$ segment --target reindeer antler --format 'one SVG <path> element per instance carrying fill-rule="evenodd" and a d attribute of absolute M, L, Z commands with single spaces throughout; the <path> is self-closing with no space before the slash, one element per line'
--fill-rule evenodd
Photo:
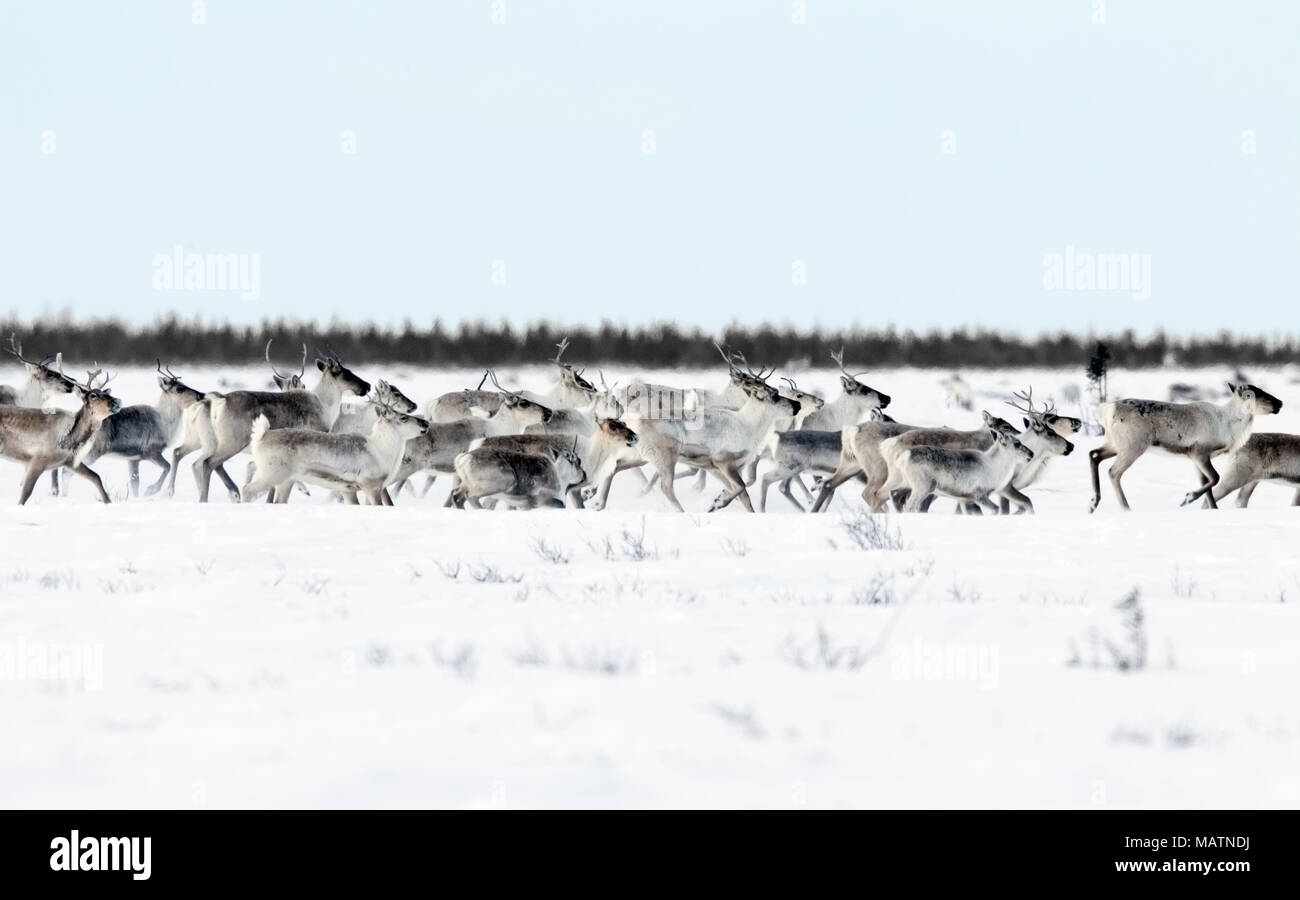
<path fill-rule="evenodd" d="M 501 392 L 516 397 L 521 396 L 516 392 L 512 391 L 501 386 L 493 369 L 488 369 L 488 376 L 492 382 L 493 385 Z"/>
<path fill-rule="evenodd" d="M 558 365 L 563 365 L 561 362 L 561 357 L 569 345 L 569 340 L 566 335 L 557 345 L 557 353 L 552 362 Z"/>
<path fill-rule="evenodd" d="M 1032 399 L 1032 386 L 1030 386 L 1027 391 L 1013 391 L 1013 397 L 1024 402 L 1024 407 L 1014 401 L 1007 401 L 1010 406 L 1026 415 L 1033 417 L 1038 417 L 1048 410 L 1041 410 L 1036 409 Z"/>
<path fill-rule="evenodd" d="M 791 391 L 798 391 L 797 385 L 795 381 L 791 378 L 782 376 L 780 380 L 784 381 L 789 384 Z"/>
<path fill-rule="evenodd" d="M 838 366 L 844 375 L 856 381 L 860 375 L 866 374 L 867 370 L 857 373 L 851 373 L 845 368 L 843 360 L 845 351 L 842 345 L 838 353 L 832 351 L 830 355 L 832 359 Z"/>

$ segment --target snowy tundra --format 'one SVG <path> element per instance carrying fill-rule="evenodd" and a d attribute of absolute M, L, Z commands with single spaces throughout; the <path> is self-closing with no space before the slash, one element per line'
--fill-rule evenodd
<path fill-rule="evenodd" d="M 183 460 L 176 495 L 127 500 L 128 463 L 108 456 L 95 465 L 115 503 L 99 505 L 89 484 L 70 478 L 70 496 L 53 498 L 44 479 L 27 507 L 16 506 L 20 467 L 0 460 L 9 493 L 0 494 L 0 710 L 8 735 L 0 749 L 0 803 L 7 807 L 1138 807 L 1295 806 L 1300 803 L 1300 653 L 1300 515 L 1288 486 L 1262 484 L 1247 509 L 1178 507 L 1198 478 L 1187 459 L 1147 453 L 1123 482 L 1134 512 L 1122 513 L 1103 478 L 1104 503 L 1090 516 L 1088 454 L 1103 438 L 1083 432 L 1030 490 L 1037 516 L 956 516 L 942 498 L 925 514 L 864 516 L 860 482 L 845 483 L 825 514 L 802 514 L 774 491 L 765 514 L 705 511 L 721 486 L 678 482 L 685 515 L 620 473 L 607 510 L 494 511 L 445 509 L 446 478 L 424 499 L 404 492 L 392 508 L 332 504 L 320 488 L 280 506 L 198 502 L 189 460 Z M 1029 385 L 1067 414 L 1094 419 L 1081 371 L 964 371 L 975 406 L 949 405 L 940 383 L 952 373 L 920 369 L 871 372 L 868 381 L 894 398 L 888 412 L 902 423 L 977 428 L 981 410 L 1020 421 L 1004 400 Z M 483 373 L 357 365 L 363 379 L 386 378 L 419 402 L 478 383 Z M 1194 382 L 1221 394 L 1230 371 L 1113 371 L 1109 395 L 1167 399 L 1171 381 Z M 1287 403 L 1258 430 L 1300 433 L 1300 381 L 1293 370 L 1259 370 L 1249 378 Z M 221 371 L 166 361 L 198 390 L 267 387 L 264 367 Z M 119 371 L 112 388 L 124 403 L 155 403 L 159 391 L 152 367 Z M 692 373 L 604 371 L 609 383 L 632 377 L 722 389 L 722 368 Z M 498 371 L 503 385 L 545 392 L 556 370 L 545 366 Z M 801 389 L 836 396 L 836 371 L 793 372 Z M 242 484 L 246 455 L 229 468 Z"/>

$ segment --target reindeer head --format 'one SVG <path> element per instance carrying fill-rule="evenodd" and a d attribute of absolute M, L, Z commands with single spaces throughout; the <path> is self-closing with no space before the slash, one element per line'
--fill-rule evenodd
<path fill-rule="evenodd" d="M 814 410 L 819 410 L 824 407 L 825 403 L 824 399 L 815 395 L 798 389 L 794 380 L 783 376 L 780 381 L 786 382 L 788 387 L 778 389 L 782 395 L 799 403 L 802 410 L 810 407 Z"/>
<path fill-rule="evenodd" d="M 802 408 L 799 401 L 784 396 L 775 388 L 763 382 L 756 383 L 746 383 L 742 386 L 744 391 L 751 399 L 764 405 L 775 409 L 775 414 L 779 417 L 796 417 Z"/>
<path fill-rule="evenodd" d="M 1062 435 L 1043 421 L 1025 416 L 1023 420 L 1025 427 L 1024 431 L 1020 433 L 1019 439 L 1037 453 L 1066 456 L 1073 451 L 1074 445 Z"/>
<path fill-rule="evenodd" d="M 366 396 L 371 390 L 370 384 L 358 376 L 345 366 L 341 358 L 327 347 L 327 353 L 315 360 L 317 368 L 322 374 L 322 379 L 328 379 L 334 381 L 341 390 L 362 397 Z"/>
<path fill-rule="evenodd" d="M 42 392 L 48 394 L 70 394 L 74 391 L 76 383 L 62 373 L 62 357 L 61 353 L 53 357 L 47 356 L 38 361 L 27 359 L 22 354 L 22 344 L 12 332 L 6 351 L 23 363 L 30 379 L 39 386 Z M 57 369 L 51 367 L 49 363 L 54 363 Z"/>
<path fill-rule="evenodd" d="M 381 378 L 375 384 L 374 391 L 375 399 L 402 412 L 411 413 L 417 409 L 417 404 L 395 387 Z"/>
<path fill-rule="evenodd" d="M 489 370 L 488 374 L 493 384 L 503 394 L 501 406 L 494 415 L 499 416 L 504 414 L 514 419 L 521 428 L 528 425 L 549 423 L 553 417 L 553 410 L 527 398 L 520 393 L 509 391 L 500 385 L 494 371 Z"/>
<path fill-rule="evenodd" d="M 891 397 L 866 385 L 859 380 L 859 376 L 866 372 L 850 373 L 844 366 L 844 347 L 838 353 L 832 352 L 831 357 L 841 370 L 841 384 L 846 395 L 863 399 L 873 408 L 883 409 L 887 407 L 891 401 Z"/>
<path fill-rule="evenodd" d="M 587 477 L 583 469 L 581 460 L 575 450 L 553 447 L 550 450 L 550 458 L 561 483 L 566 491 L 570 488 L 586 481 Z"/>
<path fill-rule="evenodd" d="M 159 359 L 156 360 L 159 386 L 164 393 L 178 400 L 187 401 L 196 401 L 203 398 L 203 393 L 191 388 L 183 383 L 180 376 L 175 374 L 170 368 L 170 366 L 164 367 Z"/>
<path fill-rule="evenodd" d="M 1282 401 L 1260 388 L 1252 384 L 1238 384 L 1228 383 L 1228 387 L 1234 399 L 1239 402 L 1254 416 L 1278 413 L 1282 407 Z"/>
<path fill-rule="evenodd" d="M 892 423 L 897 421 L 877 407 L 872 409 L 870 415 L 871 421 L 877 422 Z"/>
<path fill-rule="evenodd" d="M 562 383 L 571 389 L 580 391 L 593 397 L 599 393 L 595 386 L 583 377 L 584 371 L 576 368 L 570 364 L 561 361 L 561 357 L 570 344 L 566 336 L 557 346 L 557 356 L 551 360 L 560 370 Z"/>
<path fill-rule="evenodd" d="M 1054 403 L 1050 400 L 1040 408 L 1036 407 L 1032 399 L 1032 385 L 1026 392 L 1013 392 L 1013 397 L 1024 402 L 1023 406 L 1013 400 L 1007 402 L 1014 408 L 1020 411 L 1030 418 L 1042 423 L 1063 437 L 1078 433 L 1082 428 L 1082 421 L 1077 418 L 1059 415 L 1055 411 Z"/>
<path fill-rule="evenodd" d="M 75 389 L 81 398 L 82 405 L 75 415 L 72 426 L 58 444 L 62 450 L 78 450 L 73 463 L 78 464 L 90 446 L 90 439 L 103 421 L 121 409 L 121 401 L 112 396 L 106 387 L 112 377 L 104 375 L 97 386 L 96 379 L 100 377 L 102 370 L 97 369 L 89 372 L 86 384 L 74 382 Z"/>
<path fill-rule="evenodd" d="M 995 427 L 989 429 L 994 441 L 994 446 L 1001 448 L 1026 462 L 1032 460 L 1034 456 L 1034 451 L 1030 449 L 1015 436 Z"/>
<path fill-rule="evenodd" d="M 408 440 L 426 433 L 430 427 L 429 421 L 419 416 L 412 415 L 410 409 L 402 409 L 391 403 L 381 400 L 372 400 L 379 423 L 395 430 L 401 439 Z"/>
<path fill-rule="evenodd" d="M 616 418 L 597 418 L 597 427 L 603 434 L 629 448 L 635 446 L 639 439 L 637 434 L 623 422 Z"/>

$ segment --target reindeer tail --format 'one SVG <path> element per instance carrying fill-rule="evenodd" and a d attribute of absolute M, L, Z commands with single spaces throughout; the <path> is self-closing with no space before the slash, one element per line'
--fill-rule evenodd
<path fill-rule="evenodd" d="M 253 425 L 251 431 L 250 448 L 256 449 L 265 433 L 270 429 L 270 423 L 268 417 L 264 414 L 258 416 Z"/>
<path fill-rule="evenodd" d="M 1109 428 L 1115 409 L 1115 403 L 1111 402 L 1107 402 L 1098 405 L 1096 408 L 1096 420 L 1102 434 L 1106 434 Z"/>

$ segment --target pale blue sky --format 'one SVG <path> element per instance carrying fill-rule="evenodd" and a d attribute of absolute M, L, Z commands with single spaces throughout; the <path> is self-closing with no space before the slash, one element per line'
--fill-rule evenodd
<path fill-rule="evenodd" d="M 27 317 L 60 310 L 146 321 L 163 312 L 247 321 L 276 316 L 417 321 L 549 317 L 570 323 L 670 319 L 711 329 L 733 320 L 815 326 L 985 327 L 1298 331 L 1294 272 L 1300 240 L 1300 3 L 1109 0 L 1100 26 L 1091 0 L 841 2 L 806 0 L 807 25 L 794 25 L 790 0 L 504 1 L 507 23 L 494 26 L 492 1 L 347 3 L 208 0 L 206 25 L 193 25 L 190 0 L 107 2 L 4 3 L 0 15 L 0 310 Z M 1043 290 L 1043 256 L 1070 246 L 1085 252 L 1150 253 L 1152 297 Z M 152 258 L 179 244 L 192 251 L 258 253 L 261 297 L 152 289 Z M 493 260 L 506 261 L 506 285 L 492 285 Z M 792 285 L 793 261 L 805 261 L 808 284 Z M 342 131 L 356 132 L 356 155 L 341 153 Z M 1244 131 L 1254 132 L 1255 154 L 1242 153 Z M 956 153 L 943 153 L 943 132 L 954 132 Z M 654 131 L 655 154 L 643 153 L 644 131 Z"/>

